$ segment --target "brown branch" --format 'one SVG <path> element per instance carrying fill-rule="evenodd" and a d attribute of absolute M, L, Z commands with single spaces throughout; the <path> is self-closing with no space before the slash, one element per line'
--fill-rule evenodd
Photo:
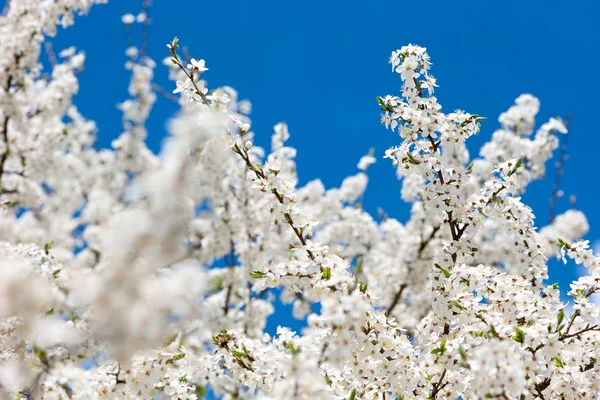
<path fill-rule="evenodd" d="M 179 98 L 166 90 L 157 84 L 153 83 L 152 82 L 152 87 L 154 91 L 160 94 L 169 100 L 170 100 L 178 104 L 179 104 Z"/>
<path fill-rule="evenodd" d="M 598 325 L 592 325 L 594 326 L 589 326 L 581 330 L 574 333 L 562 335 L 559 340 L 562 341 L 579 335 L 589 331 L 598 330 L 595 328 L 598 328 Z"/>
<path fill-rule="evenodd" d="M 232 292 L 233 288 L 233 282 L 231 282 L 228 287 L 227 290 L 224 307 L 223 308 L 225 317 L 228 313 L 230 305 Z M 230 243 L 231 246 L 229 264 L 229 269 L 232 270 L 235 268 L 235 256 L 236 258 L 234 244 L 233 240 L 231 240 Z M 226 201 L 226 210 L 228 209 L 227 204 L 228 204 Z"/>
<path fill-rule="evenodd" d="M 8 158 L 10 154 L 9 142 L 8 133 L 8 126 L 10 118 L 10 115 L 5 115 L 2 124 L 2 137 L 5 143 L 6 147 L 5 151 L 0 156 L 0 189 L 2 189 L 2 176 L 4 172 L 5 163 Z M 4 90 L 8 97 L 10 89 L 14 82 L 14 78 L 13 74 L 9 74 L 5 83 Z M 14 57 L 14 65 L 17 70 L 19 66 L 20 60 L 23 54 L 16 54 Z"/>
<path fill-rule="evenodd" d="M 5 162 L 10 154 L 8 132 L 8 126 L 10 117 L 7 113 L 4 117 L 2 124 L 2 137 L 4 141 L 6 148 L 0 156 L 0 190 L 2 187 L 2 179 L 4 171 Z M 7 95 L 10 89 L 14 77 L 10 74 L 7 78 L 7 81 L 4 88 Z"/>
<path fill-rule="evenodd" d="M 487 202 L 486 205 L 492 204 L 491 203 L 497 196 L 501 191 L 505 189 L 505 186 L 503 185 L 495 191 Z"/>
<path fill-rule="evenodd" d="M 119 375 L 122 371 L 121 365 L 119 364 L 118 363 L 118 368 L 116 373 L 114 373 L 115 379 L 115 384 L 117 385 L 122 384 L 126 384 L 126 378 L 125 380 L 121 379 L 119 379 Z"/>
<path fill-rule="evenodd" d="M 537 397 L 538 397 L 543 400 L 545 400 L 545 398 L 543 394 L 541 389 L 540 389 L 539 385 L 536 384 L 535 387 L 537 393 Z"/>
<path fill-rule="evenodd" d="M 580 311 L 579 309 L 575 311 L 571 317 L 568 325 L 564 334 L 562 335 L 567 335 L 569 332 L 573 324 L 575 319 L 580 315 Z"/>
<path fill-rule="evenodd" d="M 230 284 L 227 289 L 226 297 L 224 307 L 223 306 L 224 315 L 227 315 L 229 310 L 231 297 L 233 286 L 233 284 Z"/>
<path fill-rule="evenodd" d="M 453 214 L 452 210 L 447 212 L 448 218 L 448 224 L 450 228 L 451 235 L 453 240 L 456 241 L 460 240 L 468 224 L 467 224 L 461 228 L 458 227 L 458 221 L 453 219 L 452 214 Z M 439 149 L 440 142 L 435 142 L 431 136 L 427 136 L 432 146 L 434 153 Z M 435 171 L 441 184 L 444 185 L 446 184 L 441 171 Z M 456 262 L 456 256 L 455 253 L 452 257 L 454 262 Z"/>
<path fill-rule="evenodd" d="M 388 316 L 390 315 L 393 310 L 399 302 L 404 291 L 408 285 L 409 284 L 404 283 L 402 284 L 401 284 L 400 288 L 394 297 L 386 312 Z"/>
<path fill-rule="evenodd" d="M 420 259 L 424 250 L 434 237 L 441 227 L 439 226 L 434 227 L 432 231 L 427 239 L 421 240 L 418 251 L 416 259 Z M 387 311 L 387 315 L 390 315 L 393 310 L 397 305 L 401 299 L 401 297 L 408 284 L 403 283 L 400 287 L 399 291 L 397 292 L 392 301 L 388 307 Z"/>
<path fill-rule="evenodd" d="M 424 250 L 430 242 L 434 237 L 437 232 L 439 231 L 440 227 L 439 225 L 434 227 L 431 233 L 427 239 L 426 240 L 422 240 L 418 250 L 417 258 L 421 258 L 421 256 Z"/>
<path fill-rule="evenodd" d="M 431 394 L 431 398 L 434 399 L 435 399 L 439 392 L 443 387 L 445 385 L 442 385 L 444 379 L 446 374 L 447 369 L 444 369 L 441 376 L 439 380 L 434 386 Z"/>

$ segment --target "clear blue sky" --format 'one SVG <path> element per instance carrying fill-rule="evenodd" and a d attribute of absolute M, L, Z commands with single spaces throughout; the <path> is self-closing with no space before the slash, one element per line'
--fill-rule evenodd
<path fill-rule="evenodd" d="M 433 62 L 433 72 L 440 86 L 435 93 L 447 112 L 459 108 L 487 117 L 480 135 L 468 141 L 473 155 L 498 126 L 497 118 L 520 93 L 528 92 L 541 99 L 540 123 L 553 116 L 573 113 L 568 161 L 562 187 L 567 195 L 557 203 L 559 212 L 568 208 L 568 195 L 577 194 L 577 206 L 589 217 L 591 228 L 588 240 L 600 239 L 600 215 L 598 211 L 598 119 L 600 112 L 600 1 L 437 1 L 423 2 L 369 0 L 365 1 L 205 1 L 155 0 L 150 12 L 149 55 L 159 63 L 168 53 L 165 44 L 177 35 L 196 58 L 205 58 L 210 69 L 205 75 L 210 86 L 229 85 L 254 103 L 252 117 L 258 143 L 267 146 L 274 123 L 287 121 L 292 136 L 290 143 L 298 149 L 299 176 L 302 184 L 319 176 L 328 188 L 339 184 L 344 177 L 355 172 L 356 161 L 372 147 L 381 158 L 385 149 L 399 142 L 398 137 L 380 125 L 375 95 L 398 94 L 400 83 L 387 61 L 391 51 L 411 42 L 427 47 Z M 72 44 L 87 50 L 87 69 L 80 75 L 81 90 L 75 101 L 85 116 L 99 122 L 99 146 L 107 146 L 121 131 L 121 114 L 114 106 L 126 98 L 129 76 L 124 69 L 125 31 L 120 21 L 121 14 L 141 11 L 141 0 L 113 0 L 107 5 L 95 6 L 88 17 L 78 19 L 76 24 L 52 40 L 57 51 Z M 373 212 L 380 206 L 402 221 L 408 217 L 408 208 L 399 198 L 399 186 L 389 161 L 380 159 L 370 171 L 371 181 L 365 200 L 366 209 Z M 549 178 L 532 184 L 524 200 L 534 208 L 539 227 L 546 224 L 554 169 L 549 168 Z M 149 146 L 157 152 L 165 132 L 165 122 L 176 109 L 168 100 L 160 97 L 149 123 Z M 577 274 L 573 266 L 551 263 L 551 281 L 560 280 L 563 291 Z M 156 68 L 157 81 L 168 88 L 165 66 Z"/>

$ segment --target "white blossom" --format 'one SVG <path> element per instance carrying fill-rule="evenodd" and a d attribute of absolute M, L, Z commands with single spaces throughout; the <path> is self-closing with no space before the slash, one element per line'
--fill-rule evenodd
<path fill-rule="evenodd" d="M 146 123 L 157 100 L 153 61 L 135 44 L 127 49 L 125 68 L 132 74 L 127 97 L 118 107 L 123 114 L 123 130 L 108 150 L 95 148 L 97 125 L 79 112 L 73 102 L 85 56 L 73 47 L 60 52 L 60 60 L 46 72 L 39 60 L 44 37 L 54 35 L 57 25 L 72 25 L 74 13 L 85 13 L 96 0 L 12 1 L 0 27 L 0 72 L 0 128 L 0 398 L 71 399 L 199 399 L 208 391 L 221 398 L 276 399 L 357 399 L 598 398 L 600 309 L 593 299 L 600 290 L 600 259 L 582 237 L 590 230 L 584 213 L 569 209 L 538 230 L 533 211 L 520 198 L 533 180 L 542 178 L 568 124 L 554 117 L 535 130 L 540 101 L 530 94 L 521 95 L 499 119 L 500 126 L 475 158 L 464 143 L 479 131 L 482 117 L 460 110 L 445 114 L 433 93 L 437 85 L 426 48 L 411 44 L 391 52 L 390 63 L 402 82 L 401 94 L 378 97 L 384 125 L 399 134 L 399 143 L 385 152 L 402 181 L 401 198 L 412 204 L 409 218 L 403 223 L 382 213 L 377 219 L 362 208 L 370 167 L 376 160 L 373 150 L 358 160 L 359 173 L 345 178 L 338 187 L 326 188 L 320 180 L 300 184 L 295 149 L 288 144 L 293 127 L 281 122 L 274 126 L 269 150 L 257 145 L 249 116 L 252 106 L 231 87 L 209 88 L 204 79 L 205 59 L 182 60 L 176 38 L 169 44 L 168 73 L 178 97 L 163 91 L 180 109 L 167 126 L 169 133 L 159 154 L 148 150 Z M 555 254 L 588 272 L 565 288 L 572 300 L 562 304 L 558 285 L 548 284 L 547 259 Z M 294 318 L 307 318 L 301 333 L 282 326 L 272 336 L 264 331 L 278 301 L 289 305 Z M 144 12 L 122 16 L 123 24 L 150 23 Z"/>

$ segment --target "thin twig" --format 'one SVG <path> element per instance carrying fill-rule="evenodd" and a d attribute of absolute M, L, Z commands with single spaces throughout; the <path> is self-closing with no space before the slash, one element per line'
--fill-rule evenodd
<path fill-rule="evenodd" d="M 434 227 L 432 231 L 427 239 L 422 239 L 419 247 L 416 259 L 420 259 L 423 252 L 427 246 L 434 237 L 441 227 L 439 226 Z M 387 310 L 387 314 L 390 315 L 401 299 L 403 292 L 408 285 L 405 283 L 400 286 L 399 292 L 397 292 Z"/>
<path fill-rule="evenodd" d="M 223 310 L 225 316 L 227 315 L 230 307 L 231 298 L 233 287 L 233 279 L 228 286 Z M 231 249 L 230 251 L 229 268 L 232 272 L 235 267 L 235 260 L 236 256 L 235 251 L 235 246 L 233 240 L 231 240 L 230 243 Z M 227 206 L 226 209 L 227 211 Z"/>
<path fill-rule="evenodd" d="M 0 156 L 0 189 L 2 189 L 2 178 L 4 173 L 4 169 L 5 163 L 7 159 L 10 154 L 9 142 L 8 133 L 8 126 L 10 117 L 7 113 L 4 117 L 2 124 L 2 137 L 4 141 L 6 147 L 4 151 Z M 12 74 L 7 77 L 7 80 L 4 89 L 7 96 L 12 85 L 13 78 Z"/>
<path fill-rule="evenodd" d="M 537 394 L 537 395 L 540 399 L 545 400 L 545 398 L 542 392 L 542 391 L 538 385 L 536 383 L 535 387 Z"/>
<path fill-rule="evenodd" d="M 48 42 L 45 43 L 45 50 L 47 54 L 48 58 L 50 62 L 53 67 L 58 64 L 57 59 L 53 50 L 53 48 L 52 43 L 48 41 Z"/>
<path fill-rule="evenodd" d="M 591 331 L 597 330 L 598 326 L 599 325 L 592 325 L 594 326 L 589 326 L 581 330 L 574 333 L 563 335 L 559 340 L 561 341 L 577 336 L 586 332 Z"/>
<path fill-rule="evenodd" d="M 160 94 L 169 100 L 179 104 L 179 98 L 157 84 L 153 83 L 152 82 L 152 87 L 154 91 Z"/>
<path fill-rule="evenodd" d="M 443 385 L 442 384 L 446 374 L 447 369 L 444 369 L 441 376 L 439 380 L 434 386 L 432 390 L 431 397 L 433 399 L 435 399 L 439 392 L 443 387 Z"/>
<path fill-rule="evenodd" d="M 558 161 L 556 164 L 556 171 L 555 180 L 552 189 L 552 195 L 549 201 L 550 201 L 549 223 L 552 224 L 556 216 L 556 202 L 560 196 L 559 193 L 559 189 L 561 181 L 561 178 L 564 173 L 564 165 L 567 159 L 567 154 L 569 134 L 568 128 L 572 117 L 570 112 L 565 119 L 564 124 L 567 129 L 567 133 L 565 134 L 563 142 L 560 148 L 559 156 Z"/>
<path fill-rule="evenodd" d="M 399 302 L 401 298 L 404 291 L 408 285 L 409 284 L 403 283 L 394 297 L 386 312 L 389 316 L 391 313 Z"/>
<path fill-rule="evenodd" d="M 140 52 L 141 59 L 145 59 L 144 58 L 147 52 L 148 46 L 148 33 L 150 21 L 149 16 L 151 3 L 151 0 L 144 0 L 143 5 L 143 11 L 146 17 L 142 25 L 141 43 L 141 47 Z"/>

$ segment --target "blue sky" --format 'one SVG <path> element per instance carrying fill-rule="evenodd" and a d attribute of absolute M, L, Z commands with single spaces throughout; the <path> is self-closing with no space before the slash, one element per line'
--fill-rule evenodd
<path fill-rule="evenodd" d="M 205 58 L 210 69 L 205 75 L 210 87 L 230 84 L 253 103 L 252 121 L 259 145 L 268 145 L 273 124 L 286 120 L 292 135 L 290 144 L 298 149 L 299 176 L 302 184 L 319 176 L 328 188 L 339 184 L 345 176 L 355 173 L 357 160 L 373 146 L 380 158 L 385 149 L 400 142 L 398 137 L 379 124 L 379 112 L 375 96 L 399 93 L 399 75 L 393 74 L 387 61 L 391 51 L 411 42 L 427 47 L 433 63 L 432 73 L 439 80 L 436 95 L 447 112 L 458 108 L 487 117 L 479 136 L 468 140 L 473 155 L 498 126 L 497 118 L 520 93 L 531 93 L 541 99 L 540 123 L 553 116 L 573 113 L 569 152 L 562 188 L 567 195 L 557 203 L 559 212 L 569 208 L 568 195 L 577 194 L 577 207 L 587 214 L 591 227 L 588 240 L 600 239 L 600 215 L 597 211 L 598 177 L 598 115 L 600 111 L 600 1 L 431 1 L 427 3 L 399 1 L 209 1 L 154 0 L 150 13 L 149 54 L 158 63 L 169 53 L 164 45 L 177 35 L 195 58 Z M 127 44 L 120 18 L 125 12 L 139 13 L 142 0 L 114 0 L 107 5 L 94 6 L 90 14 L 52 40 L 57 51 L 72 44 L 87 50 L 86 70 L 80 74 L 81 90 L 75 102 L 86 117 L 98 121 L 100 146 L 106 147 L 121 131 L 121 114 L 114 105 L 126 98 L 129 76 L 123 68 Z M 371 182 L 365 198 L 365 208 L 374 213 L 379 206 L 402 221 L 407 219 L 409 209 L 399 198 L 400 185 L 388 160 L 379 159 L 370 171 Z M 554 167 L 549 168 L 549 178 L 533 183 L 524 201 L 533 207 L 540 227 L 547 223 Z M 165 122 L 176 109 L 168 100 L 160 97 L 149 123 L 149 146 L 157 152 L 165 133 Z M 576 275 L 574 266 L 551 263 L 551 281 L 560 280 L 563 291 Z M 159 83 L 167 88 L 166 68 L 160 65 L 155 72 Z"/>

